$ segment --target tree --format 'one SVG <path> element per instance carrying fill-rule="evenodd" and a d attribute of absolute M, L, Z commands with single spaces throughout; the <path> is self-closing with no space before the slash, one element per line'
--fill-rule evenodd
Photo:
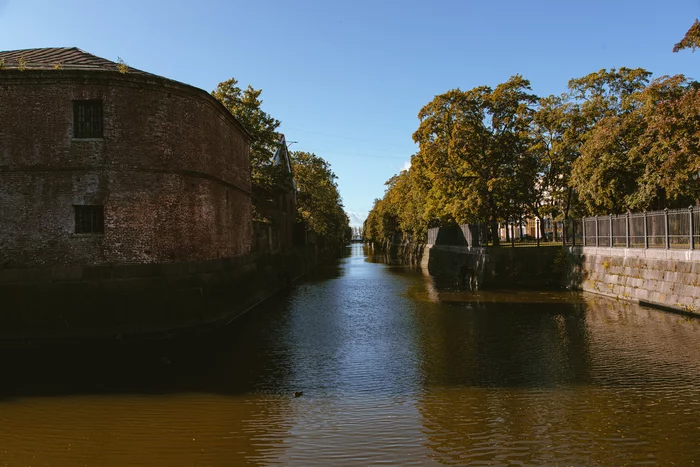
<path fill-rule="evenodd" d="M 253 138 L 250 157 L 253 191 L 256 196 L 266 196 L 281 186 L 285 186 L 289 181 L 282 167 L 273 165 L 273 157 L 280 143 L 277 131 L 280 122 L 262 110 L 261 89 L 256 90 L 249 85 L 245 90 L 241 90 L 236 79 L 232 78 L 218 84 L 216 90 L 212 91 L 212 96 L 221 102 L 242 125 L 246 128 Z"/>
<path fill-rule="evenodd" d="M 526 185 L 534 180 L 536 168 L 528 149 L 531 144 L 529 126 L 536 97 L 530 93 L 530 82 L 517 75 L 493 89 L 485 85 L 466 91 L 456 89 L 438 96 L 419 112 L 420 126 L 412 137 L 420 146 L 419 154 L 433 184 L 428 196 L 436 206 L 435 212 L 443 221 L 462 222 L 487 221 L 491 225 L 494 241 L 497 242 L 497 222 L 521 211 L 528 191 Z"/>
<path fill-rule="evenodd" d="M 638 178 L 639 187 L 633 205 L 646 209 L 656 200 L 658 207 L 682 207 L 700 199 L 700 83 L 687 80 L 682 74 L 670 77 L 662 77 L 654 81 L 642 94 L 647 125 L 641 138 L 639 152 L 644 164 L 644 170 Z"/>
<path fill-rule="evenodd" d="M 700 23 L 697 18 L 693 24 L 686 33 L 684 37 L 681 41 L 674 45 L 673 52 L 676 53 L 687 48 L 691 48 L 693 53 L 696 49 L 700 47 Z"/>
<path fill-rule="evenodd" d="M 636 189 L 636 175 L 641 168 L 634 151 L 644 130 L 645 122 L 640 113 L 643 103 L 639 96 L 648 84 L 651 73 L 641 68 L 624 68 L 608 70 L 603 69 L 580 78 L 570 80 L 568 96 L 577 107 L 580 117 L 577 141 L 573 144 L 578 147 L 579 155 L 572 164 L 571 184 L 590 215 L 604 212 L 622 212 L 630 208 L 630 198 Z"/>
<path fill-rule="evenodd" d="M 312 153 L 298 151 L 291 153 L 291 163 L 297 190 L 297 217 L 306 224 L 309 230 L 333 242 L 340 242 L 344 240 L 349 230 L 349 219 L 343 208 L 342 200 L 339 193 L 336 181 L 337 177 L 333 172 L 328 162 Z"/>
<path fill-rule="evenodd" d="M 538 179 L 531 184 L 532 194 L 528 197 L 530 210 L 538 217 L 546 216 L 567 218 L 574 202 L 573 189 L 570 184 L 570 179 L 573 163 L 579 155 L 579 131 L 583 124 L 579 107 L 570 102 L 566 96 L 550 96 L 539 100 L 537 110 L 534 115 L 531 128 L 533 144 L 531 150 L 537 162 Z"/>

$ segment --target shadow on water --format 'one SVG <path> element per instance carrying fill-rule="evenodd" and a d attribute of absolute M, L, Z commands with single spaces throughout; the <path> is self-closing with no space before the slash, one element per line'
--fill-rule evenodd
<path fill-rule="evenodd" d="M 284 352 L 269 352 L 270 340 L 276 338 L 286 318 L 286 308 L 293 292 L 293 288 L 282 291 L 226 326 L 186 330 L 173 335 L 148 338 L 126 338 L 121 340 L 81 339 L 42 341 L 0 341 L 0 367 L 3 373 L 3 383 L 0 387 L 0 398 L 27 396 L 61 396 L 77 394 L 157 394 L 195 392 L 219 394 L 241 394 L 259 390 L 263 378 L 277 378 L 283 382 L 287 364 Z M 340 278 L 344 273 L 341 261 L 327 261 L 300 279 L 301 283 L 313 284 Z M 352 249 L 344 247 L 339 259 L 349 258 Z"/>
<path fill-rule="evenodd" d="M 42 341 L 0 342 L 0 366 L 3 376 L 3 383 L 0 387 L 0 398 L 27 396 L 61 396 L 79 394 L 157 394 L 195 392 L 204 392 L 216 394 L 241 394 L 260 390 L 260 380 L 268 378 L 284 381 L 284 373 L 289 366 L 284 352 L 269 352 L 270 341 L 277 338 L 287 318 L 286 311 L 293 289 L 286 289 L 228 325 L 215 328 L 187 330 L 172 336 L 160 336 L 156 338 L 126 338 L 122 340 L 102 340 L 78 339 L 59 341 Z M 344 273 L 338 262 L 322 266 L 302 278 L 302 282 L 312 284 L 339 278 Z M 280 391 L 288 391 L 281 386 Z"/>

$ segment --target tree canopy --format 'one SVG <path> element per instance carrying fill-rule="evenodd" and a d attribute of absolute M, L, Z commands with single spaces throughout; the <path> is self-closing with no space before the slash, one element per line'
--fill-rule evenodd
<path fill-rule="evenodd" d="M 529 81 L 518 75 L 495 87 L 481 86 L 465 91 L 455 89 L 437 96 L 420 110 L 418 128 L 413 136 L 420 149 L 411 159 L 411 168 L 389 179 L 383 199 L 376 200 L 364 226 L 365 239 L 376 242 L 398 241 L 424 237 L 427 228 L 446 224 L 488 222 L 491 226 L 516 219 L 550 216 L 555 219 L 638 210 L 683 207 L 700 199 L 700 84 L 681 75 L 651 79 L 651 73 L 643 68 L 603 69 L 569 81 L 567 92 L 560 96 L 538 97 L 532 94 Z"/>
<path fill-rule="evenodd" d="M 251 172 L 254 195 L 265 197 L 279 187 L 287 183 L 284 172 L 280 167 L 273 164 L 273 157 L 280 143 L 277 130 L 280 125 L 279 121 L 262 110 L 261 89 L 255 89 L 249 85 L 244 91 L 238 86 L 238 82 L 234 77 L 218 84 L 212 95 L 224 105 L 248 131 L 253 139 L 250 152 Z"/>
<path fill-rule="evenodd" d="M 336 181 L 337 177 L 328 162 L 312 153 L 299 151 L 291 153 L 291 163 L 297 190 L 297 218 L 306 224 L 309 230 L 332 241 L 343 241 L 347 235 L 349 227 L 349 220 L 344 210 Z"/>
<path fill-rule="evenodd" d="M 688 48 L 692 49 L 693 53 L 700 45 L 700 23 L 697 18 L 693 24 L 686 33 L 682 40 L 673 46 L 673 52 L 675 53 Z"/>

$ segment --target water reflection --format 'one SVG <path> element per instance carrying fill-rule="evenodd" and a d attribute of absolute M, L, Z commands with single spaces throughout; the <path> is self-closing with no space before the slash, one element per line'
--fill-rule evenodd
<path fill-rule="evenodd" d="M 39 346 L 6 350 L 0 356 L 4 379 L 0 387 L 1 459 L 9 465 L 378 465 L 690 465 L 700 457 L 700 321 L 594 296 L 552 292 L 470 292 L 449 283 L 440 283 L 410 267 L 366 257 L 360 244 L 351 246 L 350 255 L 220 331 L 168 340 L 108 344 L 82 343 L 47 348 Z"/>

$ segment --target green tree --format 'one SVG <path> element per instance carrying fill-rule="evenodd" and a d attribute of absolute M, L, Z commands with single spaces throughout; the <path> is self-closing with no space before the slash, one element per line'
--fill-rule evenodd
<path fill-rule="evenodd" d="M 572 164 L 571 184 L 589 214 L 598 214 L 608 212 L 622 212 L 630 208 L 629 201 L 636 188 L 637 175 L 642 168 L 634 151 L 644 130 L 645 121 L 640 113 L 643 103 L 639 96 L 648 84 L 651 73 L 641 68 L 632 69 L 623 67 L 619 69 L 603 70 L 569 81 L 569 97 L 577 107 L 581 119 L 577 133 L 578 137 L 574 145 L 578 147 L 579 155 Z"/>
<path fill-rule="evenodd" d="M 686 33 L 682 40 L 673 46 L 673 52 L 675 53 L 688 48 L 692 49 L 692 53 L 693 52 L 700 47 L 700 23 L 697 18 L 693 24 Z"/>
<path fill-rule="evenodd" d="M 531 149 L 537 163 L 537 180 L 531 184 L 532 193 L 528 197 L 530 210 L 538 217 L 547 216 L 567 219 L 575 201 L 573 190 L 570 184 L 570 177 L 573 163 L 579 155 L 579 131 L 583 124 L 579 107 L 570 102 L 566 96 L 551 96 L 540 99 L 531 126 L 533 143 Z"/>
<path fill-rule="evenodd" d="M 536 98 L 530 91 L 530 82 L 517 75 L 493 89 L 485 85 L 466 91 L 457 89 L 438 96 L 419 112 L 420 126 L 412 137 L 420 146 L 420 157 L 427 170 L 432 186 L 428 196 L 432 204 L 431 208 L 442 221 L 462 222 L 487 221 L 492 226 L 493 239 L 497 242 L 496 230 L 498 221 L 521 212 L 529 191 L 527 185 L 534 180 L 537 166 L 531 155 L 530 123 Z"/>
<path fill-rule="evenodd" d="M 343 242 L 350 231 L 349 219 L 343 208 L 342 200 L 336 183 L 337 177 L 333 172 L 328 162 L 312 153 L 298 151 L 291 153 L 291 160 L 297 191 L 297 213 L 299 220 L 305 222 L 310 231 L 314 232 L 332 242 Z"/>
<path fill-rule="evenodd" d="M 252 182 L 254 195 L 258 197 L 266 197 L 280 187 L 289 183 L 288 176 L 281 167 L 273 165 L 273 157 L 280 144 L 277 129 L 281 123 L 262 110 L 261 89 L 255 89 L 249 85 L 244 91 L 240 88 L 236 79 L 232 78 L 218 84 L 216 90 L 212 91 L 212 95 L 224 105 L 248 131 L 253 138 L 250 156 Z"/>
<path fill-rule="evenodd" d="M 639 156 L 643 161 L 644 169 L 639 175 L 637 191 L 630 204 L 639 208 L 646 209 L 656 203 L 656 207 L 682 207 L 700 199 L 700 83 L 686 79 L 682 74 L 670 77 L 662 77 L 656 80 L 642 93 L 641 97 L 644 102 L 645 132 L 640 139 Z"/>

